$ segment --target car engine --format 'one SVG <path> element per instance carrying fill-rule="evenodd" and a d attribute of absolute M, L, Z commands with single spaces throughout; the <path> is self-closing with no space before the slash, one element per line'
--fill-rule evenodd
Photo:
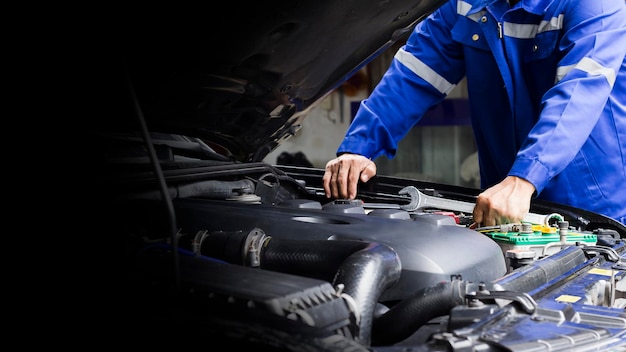
<path fill-rule="evenodd" d="M 112 281 L 123 291 L 120 306 L 132 336 L 143 336 L 147 331 L 171 337 L 195 336 L 224 346 L 277 351 L 461 351 L 473 350 L 490 351 L 588 350 L 622 344 L 626 335 L 626 259 L 623 226 L 601 216 L 553 204 L 535 203 L 532 210 L 545 215 L 542 223 L 523 223 L 481 228 L 472 223 L 471 213 L 417 204 L 405 190 L 417 190 L 424 196 L 470 204 L 477 190 L 400 178 L 379 176 L 360 187 L 357 200 L 329 200 L 320 188 L 323 170 L 292 166 L 271 165 L 261 162 L 241 163 L 224 160 L 201 141 L 176 135 L 152 135 L 149 145 L 135 135 L 102 136 L 102 166 L 97 172 L 104 186 L 98 212 L 102 233 L 115 240 L 103 263 L 110 263 Z M 147 150 L 154 146 L 153 159 Z"/>

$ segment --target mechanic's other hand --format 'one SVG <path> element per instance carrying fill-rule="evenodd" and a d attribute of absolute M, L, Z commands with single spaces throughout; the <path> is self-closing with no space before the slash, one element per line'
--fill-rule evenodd
<path fill-rule="evenodd" d="M 326 164 L 323 179 L 323 186 L 325 191 L 326 197 L 340 199 L 354 199 L 357 194 L 357 186 L 359 181 L 366 182 L 376 175 L 376 166 L 374 162 L 368 158 L 361 155 L 347 153 L 331 160 Z"/>
<path fill-rule="evenodd" d="M 487 189 L 478 195 L 473 212 L 473 219 L 475 223 L 484 226 L 491 226 L 509 223 L 519 222 L 529 213 L 531 199 L 535 189 L 531 183 L 521 178 L 513 176 L 507 176 L 503 181 Z"/>

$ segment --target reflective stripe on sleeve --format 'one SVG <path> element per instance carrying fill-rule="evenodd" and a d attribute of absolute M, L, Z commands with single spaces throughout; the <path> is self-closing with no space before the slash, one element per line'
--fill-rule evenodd
<path fill-rule="evenodd" d="M 443 94 L 447 95 L 456 85 L 449 82 L 443 77 L 437 73 L 416 57 L 402 49 L 399 49 L 395 55 L 395 58 L 403 65 L 418 76 L 426 81 Z"/>
<path fill-rule="evenodd" d="M 560 81 L 565 75 L 573 69 L 578 69 L 588 73 L 590 75 L 601 75 L 605 76 L 610 87 L 612 88 L 616 79 L 616 72 L 612 69 L 604 67 L 595 61 L 590 58 L 586 57 L 574 65 L 570 65 L 558 67 L 555 80 L 555 83 Z"/>

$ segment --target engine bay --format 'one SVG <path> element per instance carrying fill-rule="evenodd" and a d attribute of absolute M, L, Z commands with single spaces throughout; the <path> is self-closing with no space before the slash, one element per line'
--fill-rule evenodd
<path fill-rule="evenodd" d="M 363 186 L 356 200 L 330 200 L 325 197 L 320 185 L 323 170 L 258 163 L 237 163 L 172 156 L 172 148 L 161 163 L 164 184 L 150 170 L 150 164 L 113 158 L 103 174 L 109 185 L 109 225 L 124 242 L 125 271 L 137 301 L 131 300 L 137 319 L 132 325 L 173 334 L 202 334 L 239 347 L 275 346 L 276 350 L 307 350 L 304 346 L 325 350 L 401 350 L 407 346 L 424 350 L 461 350 L 469 344 L 488 350 L 531 350 L 549 345 L 552 350 L 575 343 L 582 346 L 596 346 L 624 338 L 626 323 L 624 279 L 626 269 L 624 234 L 618 225 L 571 209 L 539 204 L 533 209 L 544 215 L 541 223 L 523 223 L 486 227 L 474 227 L 470 212 L 421 206 L 405 190 L 415 188 L 422 196 L 451 199 L 461 204 L 471 202 L 474 191 L 413 180 L 378 176 L 372 183 Z M 525 331 L 533 331 L 532 338 L 525 336 Z"/>

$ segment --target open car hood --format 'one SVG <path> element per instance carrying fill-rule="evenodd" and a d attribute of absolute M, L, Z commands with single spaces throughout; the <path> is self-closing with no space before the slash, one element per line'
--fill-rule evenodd
<path fill-rule="evenodd" d="M 274 1 L 242 5 L 235 2 L 220 3 L 220 11 L 186 11 L 184 16 L 170 9 L 158 10 L 154 13 L 127 17 L 126 28 L 112 44 L 119 52 L 137 102 L 151 131 L 174 133 L 201 138 L 214 149 L 234 160 L 245 161 L 260 161 L 282 141 L 297 132 L 305 115 L 329 93 L 393 43 L 407 35 L 415 24 L 442 4 L 442 0 L 376 1 L 351 1 L 317 2 Z"/>

